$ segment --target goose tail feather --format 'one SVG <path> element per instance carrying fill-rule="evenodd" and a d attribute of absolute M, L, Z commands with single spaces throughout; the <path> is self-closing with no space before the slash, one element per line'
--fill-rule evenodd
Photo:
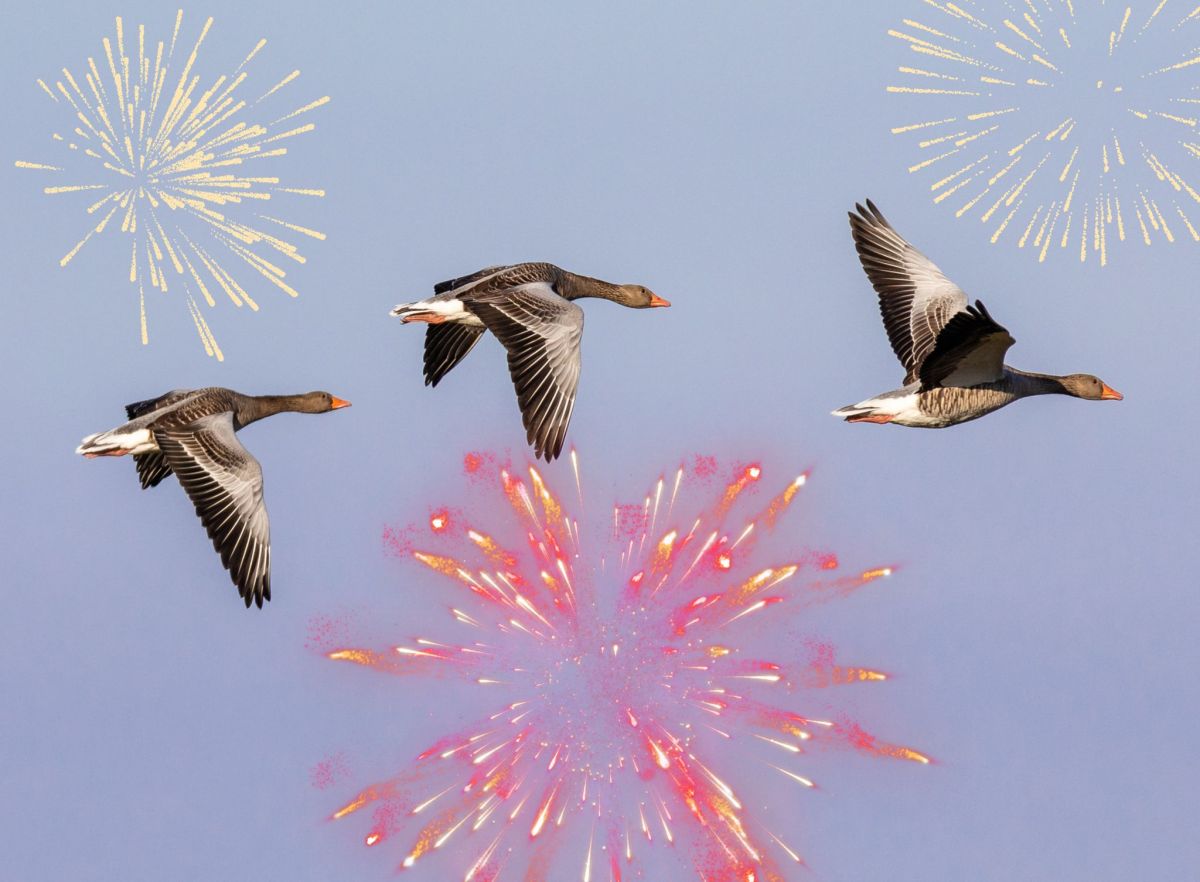
<path fill-rule="evenodd" d="M 150 430 L 146 429 L 129 430 L 126 426 L 106 432 L 96 433 L 85 437 L 76 449 L 76 453 L 90 458 L 100 456 L 120 456 L 140 451 L 152 443 Z"/>
<path fill-rule="evenodd" d="M 397 305 L 390 311 L 390 315 L 401 318 L 403 322 L 416 321 L 424 321 L 436 324 L 445 321 L 461 322 L 468 317 L 461 300 L 435 296 L 429 299 Z"/>
<path fill-rule="evenodd" d="M 894 411 L 864 402 L 856 405 L 849 405 L 832 412 L 835 416 L 843 417 L 846 422 L 867 422 L 881 424 L 889 423 L 899 415 Z"/>
<path fill-rule="evenodd" d="M 831 411 L 832 416 L 840 417 L 849 421 L 856 417 L 871 413 L 873 408 L 859 404 L 851 404 Z"/>
<path fill-rule="evenodd" d="M 419 302 L 400 304 L 391 309 L 390 315 L 396 317 L 404 318 L 417 313 L 428 311 L 426 306 Z"/>

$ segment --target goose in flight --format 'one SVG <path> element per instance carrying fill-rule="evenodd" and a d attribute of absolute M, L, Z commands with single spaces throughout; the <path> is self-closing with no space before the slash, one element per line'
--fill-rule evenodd
<path fill-rule="evenodd" d="M 259 608 L 271 598 L 269 521 L 263 498 L 262 467 L 234 434 L 250 423 L 281 412 L 322 413 L 349 406 L 349 402 L 320 391 L 296 395 L 248 396 L 219 386 L 193 390 L 174 390 L 156 398 L 126 405 L 128 422 L 111 430 L 85 437 L 76 452 L 87 457 L 132 455 L 143 489 L 156 486 L 173 472 L 192 501 L 207 532 L 246 605 L 256 604 Z"/>
<path fill-rule="evenodd" d="M 1061 394 L 1091 400 L 1121 400 L 1123 396 L 1094 376 L 1086 374 L 1060 376 L 1022 371 L 1004 364 L 1005 354 L 1015 341 L 1008 331 L 994 320 L 981 301 L 969 305 L 966 294 L 931 261 L 899 235 L 869 199 L 864 207 L 856 204 L 857 214 L 849 213 L 851 232 L 864 270 L 878 294 L 883 323 L 894 352 L 906 370 L 902 387 L 832 412 L 850 422 L 892 423 L 910 427 L 941 428 L 976 419 L 1019 399 L 1039 394 Z"/>
<path fill-rule="evenodd" d="M 631 308 L 670 307 L 670 303 L 641 285 L 618 285 L 570 272 L 548 263 L 535 262 L 492 267 L 435 285 L 433 298 L 396 306 L 390 313 L 406 322 L 427 322 L 424 356 L 425 385 L 434 386 L 469 353 L 485 330 L 491 330 L 508 352 L 508 363 L 527 437 L 536 455 L 550 461 L 560 455 L 574 406 L 581 364 L 580 349 L 584 320 L 583 310 L 573 301 L 586 297 L 603 298 Z"/>

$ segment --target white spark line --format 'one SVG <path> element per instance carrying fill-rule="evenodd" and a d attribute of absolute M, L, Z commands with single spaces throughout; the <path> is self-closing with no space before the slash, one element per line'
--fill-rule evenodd
<path fill-rule="evenodd" d="M 1126 219 L 1120 207 L 1111 210 L 1118 191 L 1136 191 L 1145 203 L 1132 209 L 1146 246 L 1159 237 L 1170 244 L 1178 238 L 1165 219 L 1184 212 L 1180 192 L 1191 187 L 1181 174 L 1196 167 L 1185 140 L 1164 126 L 1179 125 L 1194 133 L 1196 120 L 1170 110 L 1193 99 L 1179 95 L 1189 83 L 1172 75 L 1200 62 L 1189 44 L 1178 43 L 1168 25 L 1152 28 L 1167 0 L 1161 0 L 1128 41 L 1123 39 L 1130 24 L 1131 5 L 1090 4 L 1085 14 L 1101 18 L 1108 55 L 1127 58 L 1125 81 L 1098 79 L 1082 65 L 1078 44 L 1090 38 L 1087 29 L 1076 29 L 1076 12 L 1070 3 L 1016 16 L 1004 0 L 978 0 L 969 14 L 959 5 L 925 1 L 937 28 L 909 19 L 888 34 L 924 58 L 921 67 L 901 66 L 899 72 L 917 85 L 888 87 L 898 100 L 957 107 L 959 113 L 890 129 L 896 135 L 913 136 L 922 148 L 954 140 L 955 149 L 922 158 L 908 171 L 936 173 L 934 202 L 941 202 L 960 189 L 965 197 L 954 213 L 959 218 L 978 209 L 993 245 L 1005 239 L 1023 247 L 1036 228 L 1033 252 L 1042 263 L 1052 248 L 1078 253 L 1082 262 L 1093 254 L 1103 267 L 1110 261 L 1110 241 L 1125 242 Z M 1109 103 L 1107 119 L 1077 119 L 1069 105 L 1058 106 L 1058 124 L 1048 132 L 1021 128 L 1073 92 L 1062 88 L 1074 79 L 1084 82 Z M 1145 177 L 1146 168 L 1127 166 L 1120 154 L 1118 130 L 1131 117 L 1144 122 L 1137 132 L 1144 151 L 1146 135 L 1161 137 L 1162 150 L 1174 153 L 1169 163 L 1149 162 L 1154 178 Z M 1021 158 L 1017 153 L 1039 151 L 1038 142 L 1048 150 L 1034 168 L 995 199 L 993 189 Z M 984 156 L 946 175 L 945 162 L 973 140 L 988 149 Z M 971 93 L 960 85 L 975 78 L 980 65 L 992 70 L 978 79 L 989 87 Z M 977 131 L 962 127 L 962 121 L 989 121 Z M 1109 160 L 1109 138 L 1117 148 L 1117 164 Z M 994 37 L 1002 30 L 1011 35 L 1008 44 Z M 1006 167 L 989 176 L 991 162 Z M 1151 62 L 1152 51 L 1169 63 Z M 969 177 L 961 177 L 976 165 L 984 166 Z M 1164 128 L 1144 125 L 1162 120 Z M 1047 39 L 1057 32 L 1063 43 Z M 1094 212 L 1100 202 L 1110 210 Z"/>

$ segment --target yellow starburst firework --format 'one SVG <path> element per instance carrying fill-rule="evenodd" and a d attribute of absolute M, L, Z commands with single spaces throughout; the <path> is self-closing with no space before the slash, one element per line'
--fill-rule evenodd
<path fill-rule="evenodd" d="M 888 91 L 907 103 L 908 120 L 890 130 L 913 143 L 919 153 L 907 170 L 928 180 L 934 203 L 951 205 L 957 217 L 979 217 L 992 243 L 1004 241 L 1031 251 L 1043 262 L 1053 248 L 1107 265 L 1113 244 L 1128 241 L 1200 241 L 1200 190 L 1190 179 L 1200 158 L 1200 52 L 1196 48 L 1200 7 L 1163 0 L 1129 3 L 1080 0 L 925 0 L 920 19 L 906 18 L 888 33 L 911 52 Z"/>
<path fill-rule="evenodd" d="M 267 161 L 288 154 L 288 140 L 313 130 L 316 125 L 298 118 L 330 102 L 326 95 L 263 123 L 248 120 L 266 101 L 300 77 L 296 69 L 254 97 L 242 97 L 250 88 L 247 67 L 268 41 L 260 38 L 233 73 L 218 75 L 204 88 L 196 68 L 200 49 L 214 22 L 208 17 L 189 52 L 179 40 L 184 14 L 179 10 L 169 41 L 148 42 L 144 24 L 129 34 L 118 16 L 113 40 L 105 36 L 100 60 L 89 57 L 80 78 L 64 67 L 52 86 L 40 78 L 36 84 L 70 116 L 70 128 L 51 137 L 66 156 L 56 164 L 17 160 L 16 167 L 51 173 L 64 182 L 43 188 L 47 195 L 86 194 L 89 228 L 59 262 L 65 268 L 94 237 L 107 231 L 125 234 L 130 252 L 128 280 L 139 294 L 141 343 L 148 343 L 145 291 L 181 291 L 206 353 L 220 360 L 224 358 L 200 306 L 215 307 L 222 292 L 236 306 L 259 310 L 257 301 L 235 275 L 250 268 L 254 281 L 263 280 L 292 297 L 298 296 L 282 264 L 307 260 L 287 237 L 296 234 L 323 241 L 324 233 L 280 218 L 269 207 L 279 194 L 322 198 L 322 188 L 284 186 Z"/>

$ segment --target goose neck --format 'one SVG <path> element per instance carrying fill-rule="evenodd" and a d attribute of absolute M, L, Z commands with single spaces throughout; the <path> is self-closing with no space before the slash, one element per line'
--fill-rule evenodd
<path fill-rule="evenodd" d="M 1056 394 L 1069 394 L 1062 381 L 1062 376 L 1021 371 L 1009 368 L 1009 372 L 1014 384 L 1025 395 Z"/>
<path fill-rule="evenodd" d="M 588 297 L 600 298 L 620 302 L 622 298 L 622 291 L 620 286 L 594 278 L 568 272 L 564 272 L 559 284 L 560 294 L 566 299 L 571 300 Z"/>

